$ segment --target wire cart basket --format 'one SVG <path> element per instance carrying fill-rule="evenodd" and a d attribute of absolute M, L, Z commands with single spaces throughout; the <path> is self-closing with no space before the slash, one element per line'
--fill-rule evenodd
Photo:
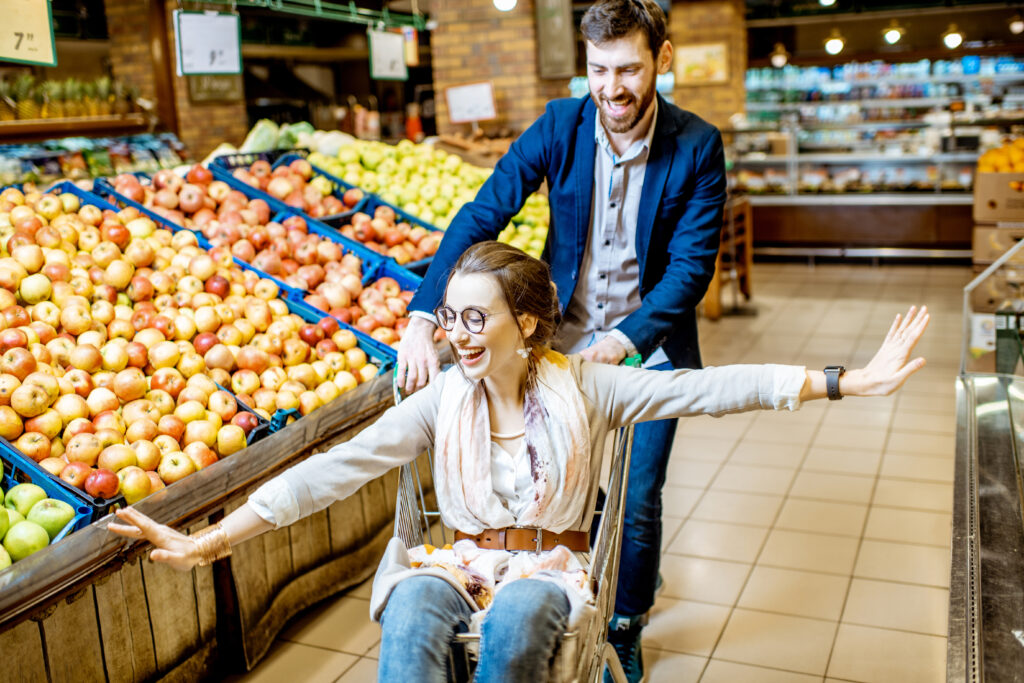
<path fill-rule="evenodd" d="M 624 516 L 624 506 L 633 439 L 633 424 L 616 432 L 613 444 L 607 493 L 602 510 L 595 513 L 601 520 L 585 562 L 589 559 L 588 578 L 595 600 L 594 618 L 585 620 L 572 631 L 565 633 L 552 661 L 549 680 L 561 683 L 594 683 L 600 681 L 606 666 L 616 683 L 625 683 L 626 679 L 615 650 L 606 640 L 608 624 L 613 614 Z M 454 542 L 454 531 L 444 527 L 432 491 L 434 456 L 431 449 L 424 456 L 400 467 L 394 534 L 409 548 L 426 543 L 439 547 Z M 449 656 L 449 674 L 459 680 L 473 670 L 479 649 L 480 633 L 460 633 L 452 641 Z M 400 403 L 401 393 L 397 383 L 393 382 L 395 402 Z M 639 357 L 626 360 L 628 365 L 639 366 Z"/>

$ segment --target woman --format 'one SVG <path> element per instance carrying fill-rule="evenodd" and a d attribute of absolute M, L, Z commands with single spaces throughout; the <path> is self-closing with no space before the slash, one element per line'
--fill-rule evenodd
<path fill-rule="evenodd" d="M 447 334 L 458 363 L 426 388 L 386 412 L 376 423 L 350 441 L 307 459 L 259 488 L 243 506 L 209 529 L 189 537 L 157 524 L 131 508 L 117 511 L 119 519 L 130 524 L 110 524 L 111 531 L 155 544 L 151 559 L 185 571 L 229 554 L 231 546 L 268 530 L 283 527 L 353 493 L 364 483 L 434 447 L 435 487 L 445 525 L 459 531 L 454 549 L 409 549 L 393 538 L 375 580 L 370 612 L 382 625 L 379 680 L 444 680 L 447 644 L 484 607 L 477 680 L 535 681 L 550 659 L 564 630 L 589 607 L 584 575 L 572 551 L 586 551 L 605 440 L 610 431 L 634 422 L 702 414 L 718 415 L 760 408 L 797 409 L 801 402 L 827 396 L 824 372 L 777 365 L 728 366 L 694 371 L 655 372 L 583 362 L 578 356 L 567 358 L 547 348 L 559 321 L 558 305 L 547 265 L 509 246 L 486 241 L 469 248 L 450 274 L 443 305 L 435 313 Z M 925 363 L 923 358 L 907 360 L 929 322 L 926 309 L 911 309 L 905 317 L 897 316 L 878 353 L 864 369 L 848 371 L 838 379 L 841 395 L 878 396 L 890 394 Z M 513 525 L 539 528 L 545 552 L 535 553 L 535 531 L 520 539 Z"/>

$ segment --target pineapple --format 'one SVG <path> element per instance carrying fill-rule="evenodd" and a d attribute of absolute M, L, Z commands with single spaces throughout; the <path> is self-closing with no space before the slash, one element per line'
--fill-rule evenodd
<path fill-rule="evenodd" d="M 78 117 L 84 115 L 81 99 L 81 87 L 78 81 L 69 77 L 64 83 L 64 97 L 65 104 L 64 108 L 66 117 Z"/>
<path fill-rule="evenodd" d="M 35 96 L 37 90 L 34 77 L 28 74 L 23 74 L 17 78 L 14 84 L 14 97 L 16 101 L 16 105 L 17 119 L 22 120 L 36 119 L 40 118 L 40 108 Z"/>
<path fill-rule="evenodd" d="M 0 121 L 10 121 L 15 120 L 15 104 L 11 98 L 12 88 L 11 84 L 6 79 L 0 79 Z"/>
<path fill-rule="evenodd" d="M 45 96 L 45 102 L 42 117 L 50 119 L 65 118 L 64 90 L 63 85 L 60 81 L 46 81 L 41 85 Z"/>
<path fill-rule="evenodd" d="M 99 112 L 98 102 L 96 96 L 96 85 L 92 82 L 84 82 L 81 86 L 83 98 L 82 113 L 83 116 L 97 116 Z"/>
<path fill-rule="evenodd" d="M 113 113 L 112 81 L 109 77 L 105 76 L 98 79 L 95 84 L 98 109 L 98 114 L 107 116 Z"/>

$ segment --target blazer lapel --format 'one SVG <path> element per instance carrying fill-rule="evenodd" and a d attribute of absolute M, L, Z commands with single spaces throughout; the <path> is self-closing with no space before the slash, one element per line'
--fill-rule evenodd
<path fill-rule="evenodd" d="M 655 219 L 672 161 L 671 144 L 666 144 L 665 138 L 676 134 L 676 125 L 668 109 L 669 105 L 657 94 L 659 107 L 655 130 L 646 168 L 636 226 L 636 249 L 640 271 L 640 282 L 643 287 L 646 257 Z"/>
<path fill-rule="evenodd" d="M 574 171 L 576 178 L 577 190 L 575 194 L 575 236 L 576 256 L 575 263 L 577 272 L 583 260 L 589 234 L 592 204 L 592 194 L 594 190 L 594 170 L 596 147 L 595 133 L 596 109 L 589 97 L 583 108 L 581 121 L 576 132 Z"/>

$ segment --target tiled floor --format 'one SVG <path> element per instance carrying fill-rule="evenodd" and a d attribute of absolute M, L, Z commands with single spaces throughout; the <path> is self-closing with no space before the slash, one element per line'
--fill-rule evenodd
<path fill-rule="evenodd" d="M 954 385 L 960 345 L 960 288 L 970 279 L 968 267 L 758 264 L 755 270 L 753 316 L 733 315 L 716 322 L 701 321 L 701 342 L 706 364 L 745 362 L 801 363 L 817 369 L 835 361 L 858 367 L 869 360 L 896 313 L 917 302 L 930 306 L 932 324 L 919 348 L 929 364 L 892 398 L 815 402 L 792 414 L 758 413 L 686 420 L 680 425 L 666 485 L 662 568 L 665 584 L 643 637 L 650 682 L 857 682 L 930 683 L 944 679 L 954 441 Z M 248 682 L 305 681 L 375 681 L 379 628 L 368 620 L 368 587 L 364 585 L 307 612 L 282 633 L 267 659 L 243 680 Z"/>

